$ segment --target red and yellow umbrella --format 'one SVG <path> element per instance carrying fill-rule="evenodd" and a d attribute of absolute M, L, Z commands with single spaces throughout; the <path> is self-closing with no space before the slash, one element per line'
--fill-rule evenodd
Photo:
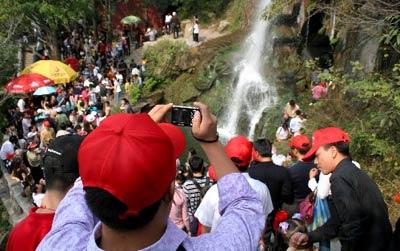
<path fill-rule="evenodd" d="M 71 82 L 78 77 L 78 73 L 74 71 L 71 67 L 59 61 L 51 60 L 40 60 L 29 66 L 25 68 L 22 72 L 23 74 L 30 73 L 37 73 L 42 75 L 54 81 L 55 84 L 62 84 Z"/>

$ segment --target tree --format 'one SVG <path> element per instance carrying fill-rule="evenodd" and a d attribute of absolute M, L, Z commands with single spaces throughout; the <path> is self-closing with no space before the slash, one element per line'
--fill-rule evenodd
<path fill-rule="evenodd" d="M 27 24 L 24 29 L 31 34 L 33 26 L 39 29 L 45 42 L 50 47 L 52 56 L 56 58 L 60 57 L 58 36 L 58 32 L 61 30 L 71 31 L 71 25 L 73 22 L 90 17 L 95 11 L 91 1 L 79 0 L 64 1 L 54 0 L 32 0 L 28 1 L 22 0 L 2 0 L 0 3 L 0 16 L 6 19 L 17 16 L 21 17 L 23 19 L 22 23 Z"/>
<path fill-rule="evenodd" d="M 230 0 L 205 0 L 201 1 L 195 0 L 171 0 L 172 4 L 179 7 L 178 10 L 181 17 L 187 18 L 191 17 L 195 15 L 199 16 L 202 20 L 206 20 L 210 18 L 210 13 L 216 16 L 222 12 L 229 4 Z"/>

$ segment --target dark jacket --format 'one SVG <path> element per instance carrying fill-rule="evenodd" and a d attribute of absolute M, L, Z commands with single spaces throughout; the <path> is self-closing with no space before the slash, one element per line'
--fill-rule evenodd
<path fill-rule="evenodd" d="M 391 226 L 389 220 L 387 207 L 383 199 L 381 192 L 373 180 L 365 173 L 359 169 L 352 163 L 350 159 L 344 159 L 338 165 L 330 178 L 332 195 L 330 202 L 331 218 L 324 225 L 308 234 L 310 242 L 314 242 L 322 240 L 328 240 L 338 236 L 341 242 L 342 247 L 342 251 L 386 251 L 391 237 Z"/>
<path fill-rule="evenodd" d="M 302 200 L 307 197 L 307 196 L 311 191 L 308 187 L 309 173 L 312 168 L 316 167 L 316 165 L 312 162 L 307 162 L 299 161 L 294 164 L 288 169 L 290 178 L 291 180 L 294 197 L 295 200 Z"/>
<path fill-rule="evenodd" d="M 273 204 L 275 210 L 280 209 L 283 203 L 284 202 L 289 204 L 293 202 L 293 196 L 291 183 L 288 170 L 281 166 L 276 165 L 272 162 L 254 162 L 250 167 L 248 171 L 250 177 L 258 180 L 264 183 L 268 188 L 270 192 Z"/>

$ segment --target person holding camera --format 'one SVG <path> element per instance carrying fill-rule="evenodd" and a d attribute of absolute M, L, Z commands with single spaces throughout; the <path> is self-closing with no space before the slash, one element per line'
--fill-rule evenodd
<path fill-rule="evenodd" d="M 162 123 L 167 112 L 172 109 L 172 105 L 157 105 L 147 114 L 119 114 L 108 117 L 90 134 L 86 137 L 81 146 L 78 155 L 81 179 L 77 180 L 58 208 L 51 231 L 41 243 L 37 250 L 202 250 L 255 250 L 265 222 L 262 204 L 257 195 L 234 164 L 226 155 L 223 147 L 218 138 L 216 117 L 210 113 L 207 106 L 201 103 L 194 103 L 201 110 L 196 112 L 192 121 L 192 134 L 200 143 L 209 160 L 214 166 L 218 181 L 218 188 L 220 197 L 219 209 L 222 216 L 215 232 L 196 238 L 190 237 L 168 219 L 175 187 L 176 158 L 180 156 L 184 148 L 185 138 L 179 128 L 167 123 Z M 155 157 L 154 153 L 162 153 Z"/>

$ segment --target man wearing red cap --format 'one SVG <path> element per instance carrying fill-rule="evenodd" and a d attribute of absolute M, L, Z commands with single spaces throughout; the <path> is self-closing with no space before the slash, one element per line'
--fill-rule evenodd
<path fill-rule="evenodd" d="M 53 128 L 51 126 L 49 121 L 48 120 L 44 120 L 42 124 L 43 126 L 42 130 L 40 134 L 41 143 L 41 147 L 45 148 L 46 147 L 48 146 L 51 141 L 55 138 L 55 132 Z"/>
<path fill-rule="evenodd" d="M 296 233 L 292 236 L 290 240 L 293 245 L 300 246 L 323 240 L 329 240 L 338 236 L 342 246 L 342 250 L 382 251 L 386 250 L 391 236 L 391 226 L 389 220 L 387 207 L 377 186 L 371 178 L 352 163 L 350 156 L 349 144 L 350 140 L 346 132 L 338 128 L 332 127 L 321 129 L 316 131 L 313 136 L 313 145 L 309 152 L 304 156 L 305 161 L 315 157 L 315 162 L 319 170 L 324 174 L 332 173 L 330 180 L 332 194 L 329 207 L 331 214 L 331 218 L 322 226 L 313 231 L 306 234 Z"/>
<path fill-rule="evenodd" d="M 219 250 L 255 250 L 265 222 L 262 205 L 256 194 L 225 153 L 222 145 L 218 142 L 216 117 L 209 113 L 207 106 L 200 103 L 195 103 L 202 113 L 196 112 L 193 119 L 192 133 L 200 143 L 209 160 L 215 167 L 216 174 L 219 180 L 218 185 L 220 197 L 219 207 L 222 217 L 215 233 L 195 238 L 191 238 L 168 219 L 174 191 L 174 181 L 176 169 L 175 160 L 182 153 L 185 143 L 183 134 L 180 129 L 170 124 L 160 123 L 168 111 L 172 109 L 172 104 L 156 106 L 149 114 L 119 114 L 108 117 L 83 142 L 79 151 L 79 160 L 81 180 L 79 178 L 58 209 L 51 231 L 36 250 L 208 250 Z"/>
<path fill-rule="evenodd" d="M 238 136 L 230 139 L 225 147 L 225 151 L 228 157 L 233 161 L 254 190 L 256 191 L 263 205 L 264 211 L 266 218 L 273 210 L 273 206 L 269 190 L 265 184 L 257 180 L 250 177 L 246 171 L 251 160 L 252 154 L 252 144 L 245 136 Z M 213 185 L 207 192 L 200 204 L 195 214 L 196 217 L 202 225 L 203 229 L 202 233 L 208 232 L 215 229 L 218 224 L 220 216 L 218 208 L 219 197 L 217 185 Z"/>
<path fill-rule="evenodd" d="M 290 155 L 294 158 L 296 162 L 288 169 L 293 191 L 294 201 L 293 205 L 286 208 L 288 210 L 289 216 L 296 212 L 299 212 L 298 205 L 311 191 L 308 187 L 309 172 L 316 165 L 310 161 L 303 161 L 302 159 L 307 152 L 311 149 L 311 143 L 307 136 L 303 135 L 293 136 L 289 144 L 289 146 L 291 149 Z"/>

